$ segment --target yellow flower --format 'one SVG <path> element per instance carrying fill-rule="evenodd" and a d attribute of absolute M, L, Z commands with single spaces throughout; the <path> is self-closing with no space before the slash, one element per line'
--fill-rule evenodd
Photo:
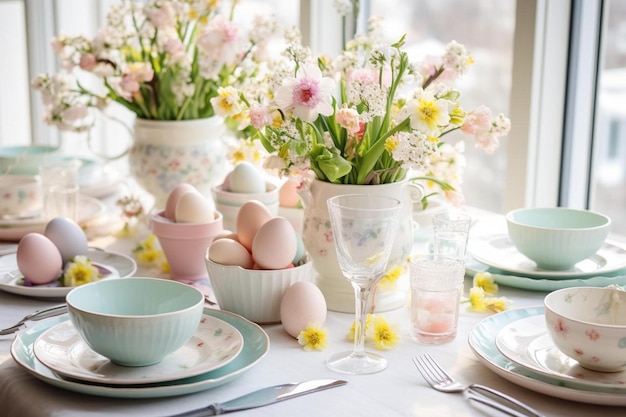
<path fill-rule="evenodd" d="M 511 301 L 504 297 L 492 298 L 494 297 L 485 299 L 486 308 L 491 311 L 495 313 L 501 312 L 506 310 L 510 305 Z"/>
<path fill-rule="evenodd" d="M 350 330 L 347 337 L 349 341 L 353 342 L 355 340 L 356 322 L 357 321 L 354 321 L 351 326 Z M 370 327 L 372 320 L 375 316 L 372 314 L 367 314 L 366 321 L 365 330 L 367 334 L 367 331 Z"/>
<path fill-rule="evenodd" d="M 398 333 L 390 326 L 385 317 L 379 316 L 374 319 L 373 326 L 372 336 L 375 344 L 376 349 L 381 350 L 387 350 L 397 345 L 400 339 Z"/>
<path fill-rule="evenodd" d="M 85 256 L 76 256 L 65 268 L 63 272 L 63 286 L 77 286 L 98 280 L 101 277 L 98 269 L 92 263 L 90 259 Z"/>
<path fill-rule="evenodd" d="M 141 262 L 148 265 L 152 264 L 161 259 L 162 255 L 161 251 L 155 250 L 145 250 L 138 253 L 137 254 L 137 259 Z"/>
<path fill-rule="evenodd" d="M 380 288 L 389 288 L 393 286 L 404 271 L 404 267 L 401 265 L 397 265 L 388 269 L 385 273 L 381 279 L 379 283 Z"/>
<path fill-rule="evenodd" d="M 473 281 L 473 286 L 482 288 L 487 295 L 493 295 L 497 294 L 498 290 L 498 286 L 494 281 L 492 274 L 488 272 L 479 272 L 474 276 Z"/>
<path fill-rule="evenodd" d="M 480 287 L 472 287 L 470 290 L 469 295 L 470 309 L 477 311 L 486 311 L 485 296 L 485 291 Z"/>
<path fill-rule="evenodd" d="M 323 350 L 327 345 L 327 334 L 326 329 L 320 327 L 316 322 L 315 324 L 307 326 L 304 330 L 300 332 L 297 338 L 298 343 L 303 346 L 305 351 L 319 350 Z"/>

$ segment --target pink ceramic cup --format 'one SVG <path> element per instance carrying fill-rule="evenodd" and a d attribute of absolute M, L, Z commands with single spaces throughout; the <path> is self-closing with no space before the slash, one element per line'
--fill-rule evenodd
<path fill-rule="evenodd" d="M 178 281 L 193 282 L 208 278 L 208 273 L 205 261 L 205 255 L 208 248 L 214 239 L 223 229 L 222 214 L 216 211 L 214 221 L 203 223 L 177 223 L 165 218 L 162 211 L 151 215 L 150 220 L 150 228 L 159 241 L 170 267 L 170 278 Z"/>

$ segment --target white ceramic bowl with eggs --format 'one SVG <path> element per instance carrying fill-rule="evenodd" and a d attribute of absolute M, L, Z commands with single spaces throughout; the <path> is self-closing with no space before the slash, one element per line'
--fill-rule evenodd
<path fill-rule="evenodd" d="M 508 234 L 518 251 L 536 263 L 539 268 L 550 270 L 566 270 L 572 268 L 577 263 L 595 254 L 603 244 L 610 230 L 611 222 L 610 218 L 597 212 L 559 207 L 547 208 L 523 208 L 510 211 L 506 215 Z"/>
<path fill-rule="evenodd" d="M 123 366 L 146 366 L 158 363 L 189 340 L 196 331 L 200 322 L 204 306 L 204 294 L 195 287 L 166 279 L 135 277 L 111 280 L 103 280 L 77 287 L 70 291 L 66 298 L 70 319 L 80 335 L 94 351 Z"/>
<path fill-rule="evenodd" d="M 297 266 L 290 268 L 275 270 L 265 270 L 245 269 L 239 266 L 231 266 L 215 263 L 206 256 L 206 264 L 213 290 L 217 301 L 221 309 L 238 314 L 254 322 L 261 324 L 279 323 L 281 321 L 280 310 L 282 298 L 289 287 L 298 281 L 313 281 L 314 277 L 312 263 L 308 259 Z"/>
<path fill-rule="evenodd" d="M 555 345 L 561 352 L 577 361 L 582 367 L 596 371 L 607 372 L 614 372 L 623 370 L 626 366 L 626 292 L 622 287 L 610 286 L 605 288 L 591 287 L 577 287 L 561 289 L 550 293 L 544 298 L 546 325 Z"/>
<path fill-rule="evenodd" d="M 223 214 L 223 224 L 225 229 L 234 231 L 236 227 L 236 222 L 237 216 L 242 205 L 250 200 L 254 200 L 258 201 L 267 207 L 269 211 L 273 216 L 277 215 L 279 210 L 278 187 L 266 181 L 264 192 L 256 193 L 242 193 L 227 191 L 223 188 L 223 184 L 212 188 L 213 198 L 215 202 L 216 210 Z"/>

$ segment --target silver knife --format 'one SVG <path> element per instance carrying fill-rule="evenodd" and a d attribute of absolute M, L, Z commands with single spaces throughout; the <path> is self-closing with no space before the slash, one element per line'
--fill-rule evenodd
<path fill-rule="evenodd" d="M 324 380 L 315 380 L 297 383 L 290 383 L 264 388 L 225 402 L 212 404 L 207 407 L 174 415 L 169 417 L 201 417 L 219 415 L 268 405 L 302 395 L 340 386 L 345 385 L 348 381 L 342 380 L 322 379 Z"/>

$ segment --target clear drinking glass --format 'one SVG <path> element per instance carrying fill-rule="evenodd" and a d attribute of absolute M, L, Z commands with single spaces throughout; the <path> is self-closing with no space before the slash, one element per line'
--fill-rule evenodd
<path fill-rule="evenodd" d="M 471 218 L 468 214 L 458 211 L 447 211 L 433 215 L 433 230 L 434 234 L 433 251 L 436 256 L 448 257 L 460 260 L 464 262 L 471 223 Z"/>
<path fill-rule="evenodd" d="M 368 374 L 383 371 L 387 366 L 387 361 L 379 355 L 365 351 L 364 344 L 366 319 L 370 293 L 385 271 L 397 229 L 400 210 L 402 204 L 400 200 L 386 196 L 353 194 L 336 196 L 327 201 L 339 266 L 343 274 L 351 283 L 355 292 L 355 337 L 353 351 L 338 353 L 328 358 L 327 364 L 330 369 L 338 372 L 350 374 Z"/>

